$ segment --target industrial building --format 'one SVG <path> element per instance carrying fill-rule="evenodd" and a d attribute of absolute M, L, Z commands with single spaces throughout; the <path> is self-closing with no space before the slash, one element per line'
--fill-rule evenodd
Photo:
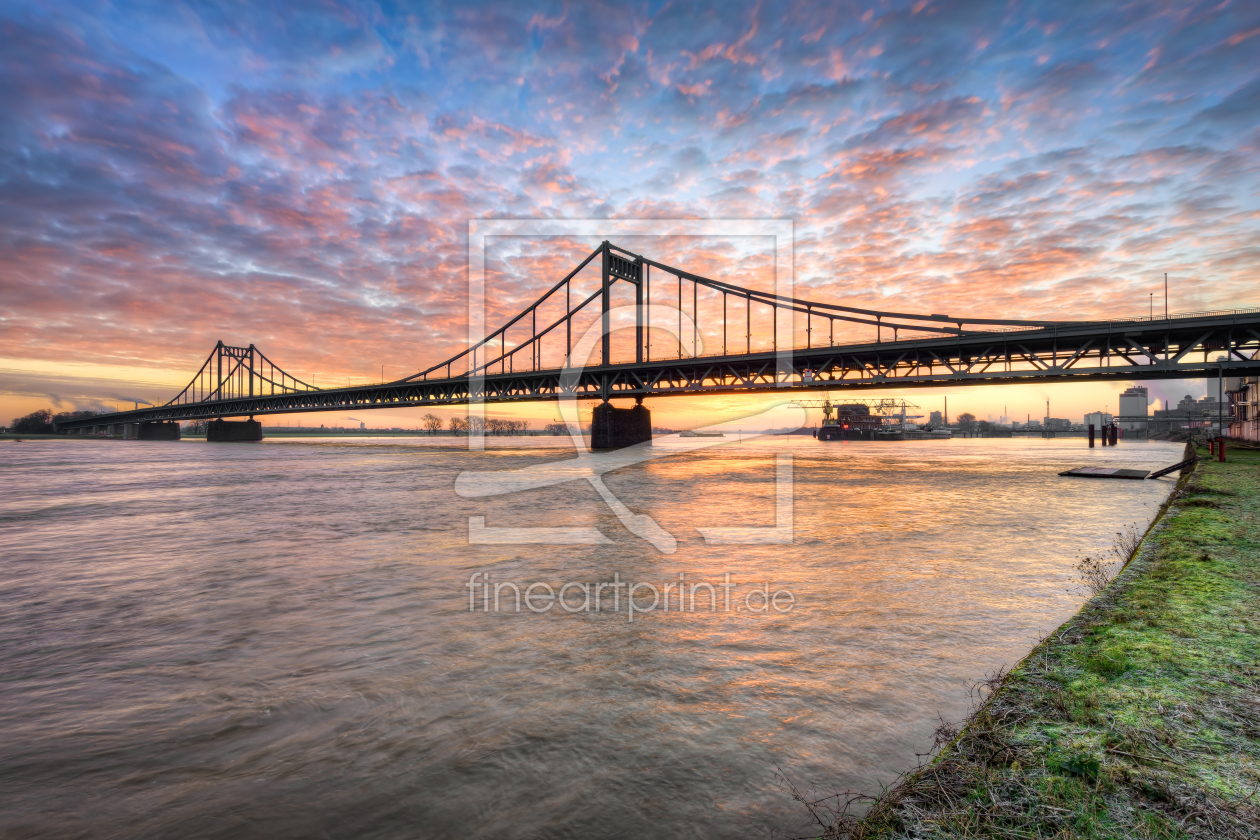
<path fill-rule="evenodd" d="M 1228 403 L 1221 403 L 1213 394 L 1196 401 L 1191 395 L 1185 395 L 1175 408 L 1169 406 L 1166 399 L 1164 409 L 1155 409 L 1148 423 L 1148 430 L 1151 434 L 1195 429 L 1204 430 L 1221 430 L 1229 421 Z"/>
<path fill-rule="evenodd" d="M 1133 386 L 1124 391 L 1119 395 L 1118 416 L 1117 421 L 1120 428 L 1127 433 L 1145 433 L 1148 429 L 1148 423 L 1149 415 L 1148 411 L 1149 399 L 1148 389 L 1144 386 Z"/>
<path fill-rule="evenodd" d="M 1096 429 L 1101 429 L 1106 426 L 1110 426 L 1114 422 L 1114 418 L 1112 414 L 1105 412 L 1092 412 L 1084 415 L 1084 425 L 1087 426 L 1093 425 Z"/>
<path fill-rule="evenodd" d="M 1260 442 L 1260 377 L 1227 377 L 1225 381 L 1228 402 L 1231 409 L 1231 416 L 1228 428 L 1228 436 L 1254 442 Z"/>

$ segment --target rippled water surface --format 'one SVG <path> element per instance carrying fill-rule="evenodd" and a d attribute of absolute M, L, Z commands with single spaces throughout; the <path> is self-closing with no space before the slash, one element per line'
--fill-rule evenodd
<path fill-rule="evenodd" d="M 635 514 L 648 513 L 679 542 L 668 556 L 626 530 L 590 483 L 583 481 L 489 498 L 463 499 L 453 489 L 461 471 L 517 468 L 573 455 L 566 441 L 536 437 L 494 442 L 482 453 L 446 439 L 272 440 L 257 444 L 59 441 L 0 444 L 0 833 L 62 837 L 759 837 L 801 834 L 805 817 L 775 778 L 777 766 L 801 786 L 874 789 L 914 763 L 937 719 L 964 715 L 970 682 L 1018 658 L 1080 605 L 1070 574 L 1079 554 L 1104 548 L 1121 525 L 1149 521 L 1173 483 L 1059 478 L 1061 469 L 1091 464 L 1152 468 L 1179 461 L 1180 444 L 1134 443 L 1090 451 L 1081 439 L 821 443 L 804 437 L 732 442 L 610 472 L 604 482 Z M 613 581 L 734 581 L 731 610 L 714 612 L 703 588 L 695 612 L 578 611 L 511 611 L 469 612 L 468 580 L 476 573 L 520 584 Z M 707 545 L 695 527 L 774 524 L 775 456 L 793 455 L 794 539 L 791 545 Z M 599 528 L 607 545 L 468 545 L 470 517 L 488 526 Z M 736 610 L 761 585 L 793 593 L 796 607 L 784 614 Z"/>

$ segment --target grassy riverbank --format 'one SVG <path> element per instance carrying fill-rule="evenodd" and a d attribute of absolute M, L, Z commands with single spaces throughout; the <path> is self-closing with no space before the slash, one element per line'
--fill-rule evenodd
<path fill-rule="evenodd" d="M 1260 546 L 1260 451 L 1230 451 L 1229 463 L 1201 462 L 1179 485 L 1163 515 L 1119 577 L 1006 675 L 991 682 L 992 692 L 958 735 L 944 726 L 937 739 L 945 742 L 936 757 L 885 793 L 862 821 L 842 817 L 826 836 L 857 838 L 1101 838 L 1260 837 Z"/>

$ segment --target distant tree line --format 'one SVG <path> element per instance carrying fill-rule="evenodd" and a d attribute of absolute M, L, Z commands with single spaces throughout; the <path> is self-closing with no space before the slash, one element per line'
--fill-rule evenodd
<path fill-rule="evenodd" d="M 473 416 L 468 418 L 452 417 L 445 423 L 452 435 L 467 434 L 471 431 L 478 431 L 484 434 L 501 435 L 512 435 L 527 434 L 529 430 L 529 420 L 512 420 L 497 418 L 485 418 Z M 439 434 L 443 429 L 444 421 L 436 415 L 429 413 L 422 417 L 422 426 L 431 435 Z"/>
<path fill-rule="evenodd" d="M 28 434 L 52 434 L 55 430 L 55 423 L 86 419 L 96 416 L 99 412 L 87 411 L 81 411 L 61 412 L 54 415 L 50 409 L 40 409 L 22 417 L 13 419 L 10 429 L 13 433 Z"/>
<path fill-rule="evenodd" d="M 422 417 L 422 427 L 431 435 L 441 434 L 445 426 L 452 435 L 467 435 L 471 429 L 492 435 L 520 435 L 529 433 L 530 421 L 474 417 L 470 418 L 452 417 L 446 421 L 430 412 Z M 14 419 L 10 428 L 12 433 L 31 434 L 53 434 L 55 423 L 96 417 L 100 412 L 86 411 L 61 412 L 55 415 L 48 409 L 40 409 L 23 417 Z M 573 427 L 561 422 L 545 424 L 541 431 L 546 435 L 567 436 L 573 433 L 590 433 L 590 427 Z M 183 433 L 195 436 L 206 435 L 209 420 L 193 420 L 183 424 Z M 671 434 L 673 430 L 663 429 L 653 429 L 656 434 Z"/>
<path fill-rule="evenodd" d="M 51 411 L 47 409 L 40 409 L 20 418 L 16 418 L 12 421 L 11 430 L 16 433 L 29 434 L 49 434 L 53 432 L 53 420 Z"/>
<path fill-rule="evenodd" d="M 1011 430 L 999 424 L 995 424 L 989 421 L 977 420 L 972 413 L 961 413 L 957 419 L 957 424 L 960 430 L 966 432 L 975 432 L 987 437 L 1011 437 Z"/>
<path fill-rule="evenodd" d="M 499 435 L 514 435 L 527 433 L 529 429 L 529 422 L 525 420 L 511 420 L 495 418 L 485 419 L 485 430 L 492 434 Z"/>
<path fill-rule="evenodd" d="M 558 422 L 548 424 L 542 428 L 545 434 L 557 436 L 568 436 L 575 433 L 582 433 L 580 428 L 571 426 L 565 423 Z"/>

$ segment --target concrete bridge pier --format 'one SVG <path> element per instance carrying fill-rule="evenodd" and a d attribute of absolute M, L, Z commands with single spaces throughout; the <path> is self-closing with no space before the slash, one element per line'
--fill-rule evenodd
<path fill-rule="evenodd" d="M 230 442 L 259 441 L 263 440 L 262 427 L 260 422 L 251 419 L 244 421 L 226 421 L 220 418 L 212 421 L 207 426 L 207 442 Z"/>
<path fill-rule="evenodd" d="M 652 441 L 651 411 L 642 405 L 642 398 L 636 398 L 636 405 L 632 408 L 618 409 L 606 400 L 593 410 L 591 444 L 592 450 L 614 450 Z"/>
<path fill-rule="evenodd" d="M 180 424 L 176 422 L 147 421 L 138 424 L 137 440 L 163 441 L 177 441 L 181 439 Z"/>

